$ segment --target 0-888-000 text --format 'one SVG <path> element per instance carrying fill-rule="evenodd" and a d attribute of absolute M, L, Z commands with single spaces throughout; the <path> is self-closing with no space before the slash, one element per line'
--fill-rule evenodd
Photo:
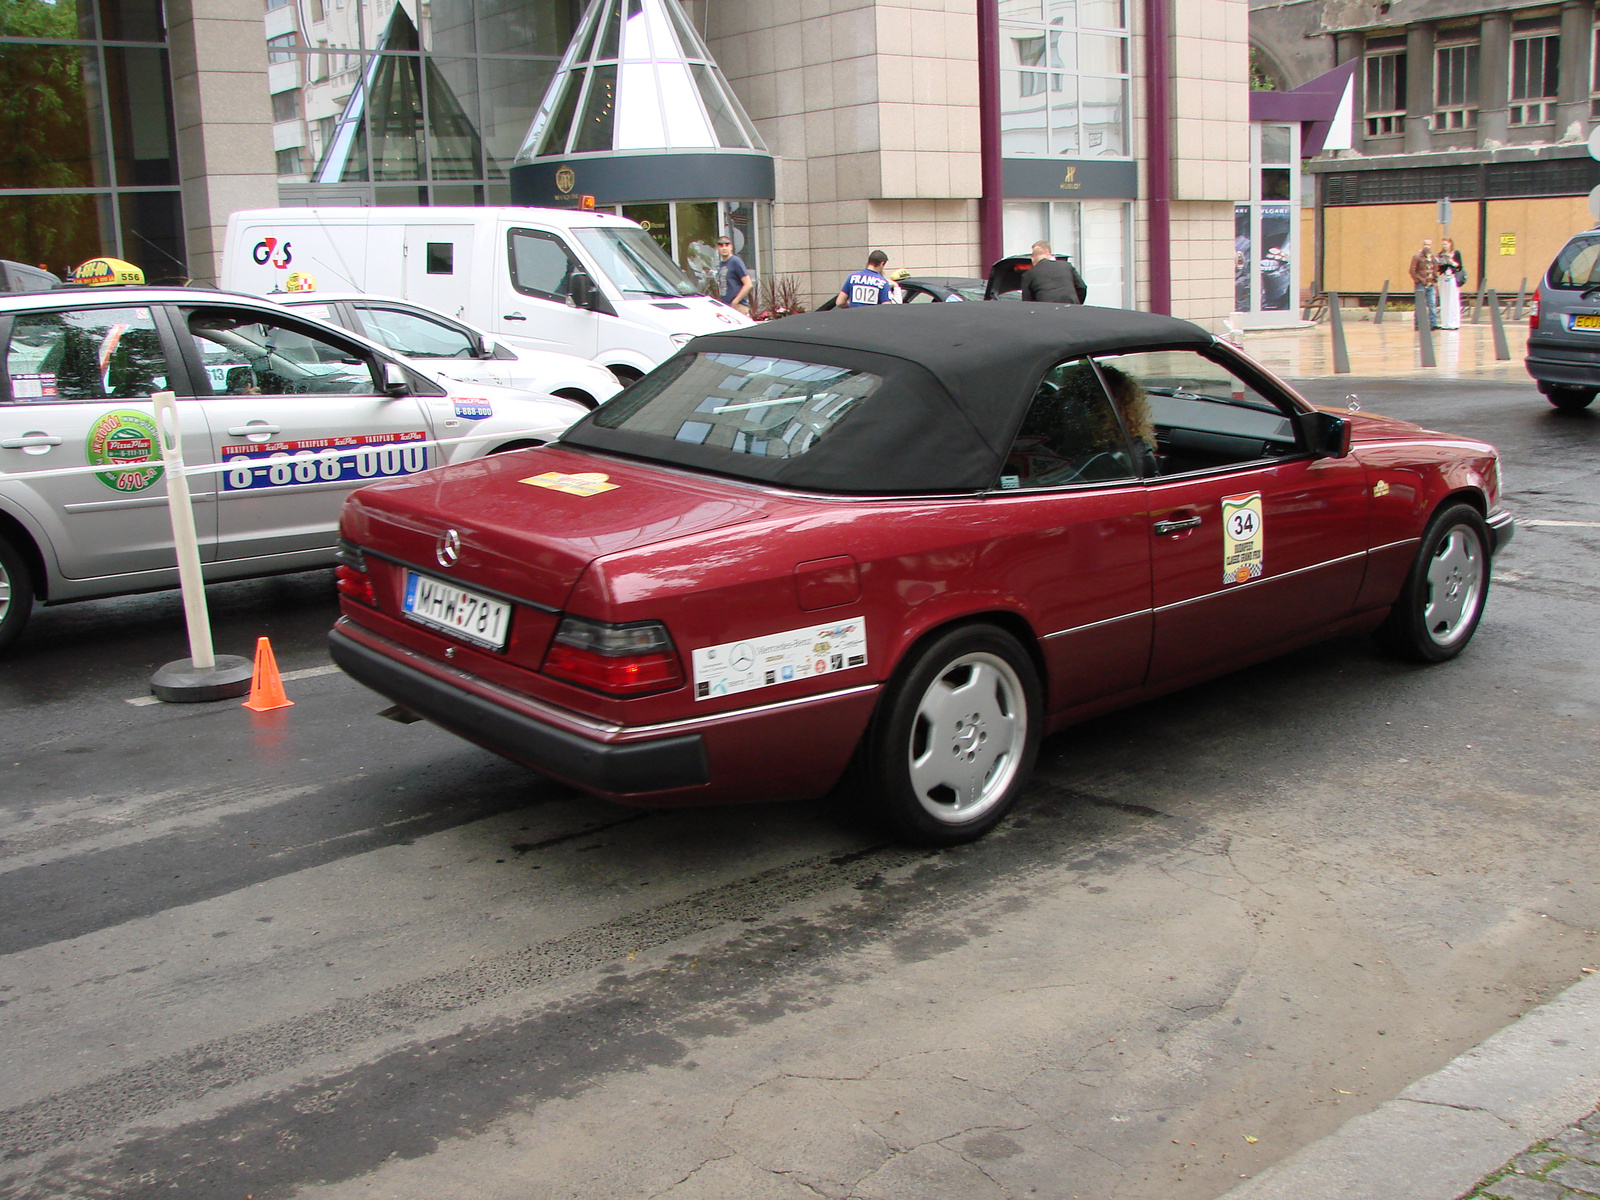
<path fill-rule="evenodd" d="M 351 483 L 416 473 L 429 467 L 427 449 L 425 433 L 419 432 L 224 446 L 223 459 L 232 467 L 224 474 L 224 490 L 232 491 L 321 483 Z"/>

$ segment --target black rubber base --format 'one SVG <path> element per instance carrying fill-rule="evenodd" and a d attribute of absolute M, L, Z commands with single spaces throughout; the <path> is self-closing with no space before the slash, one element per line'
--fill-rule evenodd
<path fill-rule="evenodd" d="M 250 691 L 253 674 L 253 662 L 248 658 L 232 655 L 216 655 L 213 669 L 196 671 L 190 659 L 176 660 L 165 665 L 152 676 L 150 683 L 152 693 L 160 700 L 173 703 L 205 702 L 244 696 Z"/>

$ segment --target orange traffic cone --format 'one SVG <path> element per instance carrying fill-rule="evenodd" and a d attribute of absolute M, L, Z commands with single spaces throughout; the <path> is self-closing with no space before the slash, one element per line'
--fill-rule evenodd
<path fill-rule="evenodd" d="M 250 697 L 241 705 L 254 711 L 263 712 L 294 705 L 286 696 L 277 664 L 268 637 L 258 637 Z"/>

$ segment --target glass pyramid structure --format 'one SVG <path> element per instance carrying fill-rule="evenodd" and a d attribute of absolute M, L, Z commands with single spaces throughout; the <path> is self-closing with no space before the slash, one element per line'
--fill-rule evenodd
<path fill-rule="evenodd" d="M 676 0 L 592 0 L 516 158 L 518 164 L 589 154 L 659 154 L 676 152 L 766 154 L 766 146 Z"/>

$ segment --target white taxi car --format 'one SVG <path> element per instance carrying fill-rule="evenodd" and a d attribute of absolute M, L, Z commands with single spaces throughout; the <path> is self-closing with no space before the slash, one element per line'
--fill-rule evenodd
<path fill-rule="evenodd" d="M 468 323 L 409 300 L 358 293 L 291 292 L 270 294 L 274 302 L 354 331 L 409 358 L 425 360 L 428 367 L 455 380 L 491 383 L 561 396 L 593 409 L 619 391 L 622 383 L 604 367 L 574 355 L 517 344 L 513 339 L 492 335 Z"/>
<path fill-rule="evenodd" d="M 149 396 L 168 389 L 178 396 L 186 464 L 229 464 L 228 469 L 190 477 L 205 578 L 220 581 L 331 565 L 344 496 L 362 484 L 553 439 L 587 410 L 572 400 L 450 379 L 357 335 L 258 298 L 186 288 L 89 288 L 0 296 L 0 346 L 7 368 L 0 390 L 0 649 L 17 637 L 33 606 L 172 587 L 177 581 L 164 475 Z M 45 474 L 65 467 L 104 467 L 91 473 Z"/>

